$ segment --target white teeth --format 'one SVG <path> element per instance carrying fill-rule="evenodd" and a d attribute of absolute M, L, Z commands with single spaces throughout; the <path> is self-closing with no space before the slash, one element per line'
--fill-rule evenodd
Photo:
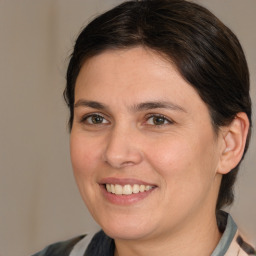
<path fill-rule="evenodd" d="M 146 191 L 148 191 L 153 187 L 148 185 L 147 185 L 145 188 Z"/>
<path fill-rule="evenodd" d="M 118 195 L 122 195 L 123 191 L 123 190 L 122 186 L 117 184 L 116 186 L 115 184 L 115 192 L 114 193 Z"/>
<path fill-rule="evenodd" d="M 132 194 L 133 189 L 132 189 L 131 185 L 125 185 L 123 188 L 123 192 L 122 190 L 123 194 L 128 195 Z"/>
<path fill-rule="evenodd" d="M 146 185 L 147 186 L 143 185 L 134 184 L 133 186 L 129 184 L 124 185 L 124 186 L 117 184 L 106 184 L 106 188 L 108 192 L 118 195 L 130 195 L 134 193 L 135 194 L 139 193 L 139 192 L 143 193 L 143 192 L 151 190 L 153 187 L 154 186 Z"/>
<path fill-rule="evenodd" d="M 145 190 L 145 185 L 140 185 L 140 192 L 144 192 Z"/>
<path fill-rule="evenodd" d="M 110 184 L 106 184 L 106 188 L 108 192 L 111 192 L 111 185 Z"/>
<path fill-rule="evenodd" d="M 133 193 L 139 193 L 140 191 L 140 186 L 138 184 L 134 184 L 133 187 Z"/>

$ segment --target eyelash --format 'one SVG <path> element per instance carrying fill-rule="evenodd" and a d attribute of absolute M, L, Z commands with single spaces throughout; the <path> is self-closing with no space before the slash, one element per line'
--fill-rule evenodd
<path fill-rule="evenodd" d="M 149 126 L 161 127 L 167 125 L 173 124 L 174 122 L 175 121 L 171 120 L 165 116 L 161 114 L 150 114 L 146 116 L 146 120 L 144 123 Z M 93 114 L 88 114 L 82 117 L 80 122 L 82 123 L 86 123 L 88 125 L 103 125 L 110 122 L 100 113 L 91 113 Z M 147 124 L 148 121 L 154 118 L 161 118 L 164 123 L 162 124 L 154 124 L 156 123 L 151 124 Z M 89 118 L 94 118 L 92 117 L 96 118 L 100 118 L 104 121 L 103 122 L 97 123 L 93 123 L 93 121 L 89 122 L 88 121 Z"/>
<path fill-rule="evenodd" d="M 98 125 L 105 124 L 106 122 L 104 123 L 105 122 L 99 123 L 97 124 L 92 122 L 88 122 L 88 119 L 91 118 L 95 117 L 96 118 L 102 118 L 102 119 L 107 121 L 108 123 L 109 121 L 100 113 L 91 113 L 93 114 L 88 114 L 82 117 L 80 122 L 83 123 L 85 123 L 89 125 Z"/>
<path fill-rule="evenodd" d="M 174 123 L 174 121 L 161 114 L 149 114 L 146 118 L 146 122 L 147 122 L 152 118 L 161 118 L 164 123 L 162 124 L 148 124 L 156 127 L 161 127 L 166 125 L 170 125 Z"/>

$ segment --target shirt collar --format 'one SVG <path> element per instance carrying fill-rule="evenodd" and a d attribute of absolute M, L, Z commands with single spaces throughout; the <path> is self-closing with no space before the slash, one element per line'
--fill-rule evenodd
<path fill-rule="evenodd" d="M 224 231 L 220 240 L 217 246 L 213 252 L 211 256 L 221 256 L 225 255 L 229 248 L 237 232 L 237 226 L 231 216 L 227 213 L 223 211 L 219 211 L 217 214 L 217 220 L 220 231 Z"/>

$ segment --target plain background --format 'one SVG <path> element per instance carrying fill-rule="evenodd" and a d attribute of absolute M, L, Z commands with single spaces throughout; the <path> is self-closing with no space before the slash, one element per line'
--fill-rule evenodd
<path fill-rule="evenodd" d="M 67 127 L 68 111 L 61 96 L 65 85 L 65 71 L 70 53 L 75 39 L 82 26 L 86 25 L 95 15 L 123 1 L 112 0 L 0 0 L 0 109 L 0 256 L 16 256 L 29 255 L 41 249 L 49 243 L 65 239 L 94 230 L 98 228 L 89 215 L 80 197 L 73 176 L 69 156 L 69 136 Z M 256 102 L 256 14 L 256 0 L 202 0 L 198 1 L 215 13 L 218 17 L 236 33 L 245 51 L 251 73 L 251 93 L 254 105 L 254 114 Z M 236 192 L 236 201 L 230 211 L 250 241 L 255 245 L 256 239 L 256 177 L 255 164 L 256 140 L 253 132 L 250 149 L 240 171 Z M 255 127 L 255 115 L 253 121 Z"/>

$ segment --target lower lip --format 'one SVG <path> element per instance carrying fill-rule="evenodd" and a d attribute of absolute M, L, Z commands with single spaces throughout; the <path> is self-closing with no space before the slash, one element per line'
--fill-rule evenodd
<path fill-rule="evenodd" d="M 148 197 L 155 189 L 156 188 L 153 188 L 147 191 L 129 195 L 118 195 L 111 193 L 106 190 L 105 185 L 100 185 L 101 190 L 104 196 L 110 203 L 120 205 L 129 205 L 134 204 Z"/>

